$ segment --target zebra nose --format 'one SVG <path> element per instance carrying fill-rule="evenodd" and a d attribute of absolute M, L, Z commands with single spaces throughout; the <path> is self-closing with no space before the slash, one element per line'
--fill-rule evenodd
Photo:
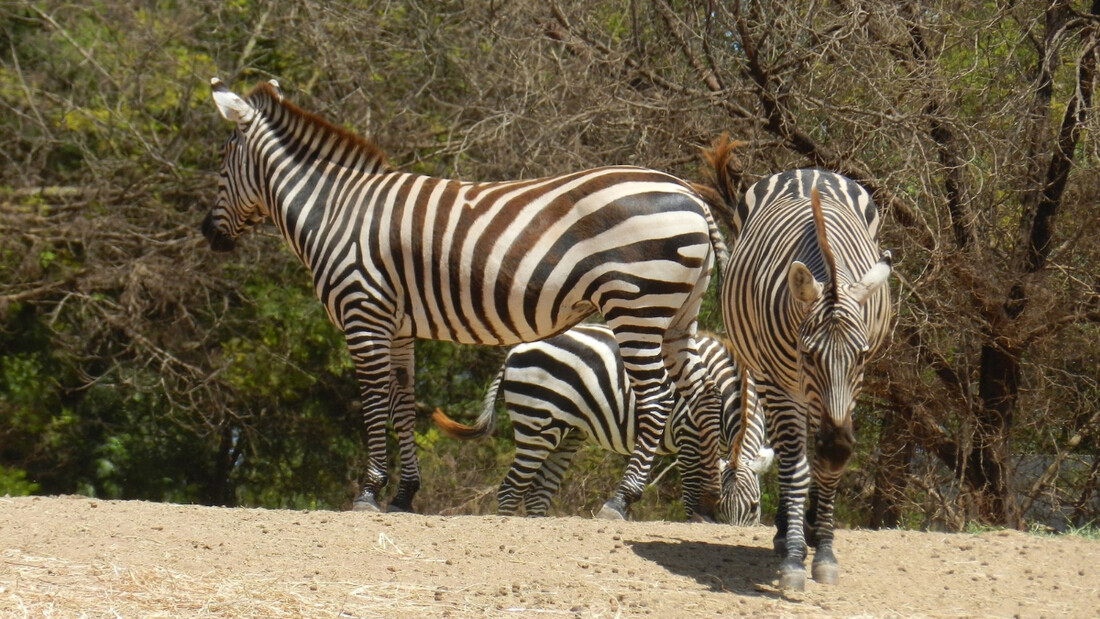
<path fill-rule="evenodd" d="M 209 240 L 213 237 L 215 231 L 214 228 L 213 216 L 212 212 L 208 212 L 204 218 L 201 225 L 201 229 L 203 236 Z"/>
<path fill-rule="evenodd" d="M 815 438 L 815 451 L 818 457 L 828 464 L 835 473 L 843 469 L 854 450 L 856 440 L 850 419 L 846 419 L 842 425 L 837 426 L 831 419 L 827 418 L 822 420 Z"/>
<path fill-rule="evenodd" d="M 226 252 L 235 249 L 235 241 L 230 237 L 221 232 L 215 224 L 212 212 L 207 214 L 202 223 L 201 228 L 202 234 L 208 241 L 212 250 L 216 252 Z"/>

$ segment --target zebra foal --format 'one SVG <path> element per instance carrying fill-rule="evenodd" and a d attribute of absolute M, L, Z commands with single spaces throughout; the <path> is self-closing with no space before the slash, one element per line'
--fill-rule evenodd
<path fill-rule="evenodd" d="M 368 454 L 366 481 L 354 509 L 379 510 L 379 493 L 387 483 L 386 423 L 391 420 L 399 442 L 400 480 L 388 509 L 409 511 L 420 481 L 413 437 L 414 338 L 445 340 L 466 344 L 512 345 L 561 332 L 597 311 L 613 329 L 639 407 L 639 437 L 623 480 L 601 513 L 619 519 L 640 495 L 673 400 L 674 386 L 667 368 L 684 366 L 679 386 L 687 399 L 716 407 L 695 348 L 696 318 L 714 258 L 711 239 L 720 239 L 706 202 L 685 182 L 662 173 L 635 167 L 607 167 L 540 179 L 482 183 L 443 179 L 395 171 L 374 144 L 288 102 L 274 83 L 260 83 L 242 98 L 215 77 L 211 82 L 215 107 L 235 127 L 224 147 L 216 200 L 201 227 L 214 251 L 229 251 L 241 233 L 269 217 L 311 275 L 315 290 L 331 321 L 344 333 L 359 385 Z"/>
<path fill-rule="evenodd" d="M 724 324 L 734 353 L 754 380 L 767 418 L 768 434 L 777 455 L 781 493 L 777 518 L 776 550 L 784 557 L 779 568 L 781 588 L 804 589 L 806 544 L 803 528 L 806 499 L 811 500 L 808 521 L 815 548 L 812 573 L 815 582 L 837 583 L 840 572 L 833 551 L 833 505 L 837 484 L 855 445 L 851 414 L 862 385 L 866 359 L 886 340 L 891 314 L 887 280 L 891 271 L 891 253 L 878 250 L 879 215 L 871 197 L 862 186 L 842 176 L 818 170 L 796 170 L 770 176 L 753 184 L 736 204 L 734 228 L 739 231 L 723 281 L 721 295 Z M 735 201 L 727 167 L 733 144 L 719 141 L 706 157 L 714 167 L 717 187 L 732 207 Z M 813 461 L 807 461 L 808 432 L 813 432 Z"/>
<path fill-rule="evenodd" d="M 498 513 L 515 516 L 522 504 L 528 516 L 544 516 L 576 451 L 587 439 L 612 452 L 630 454 L 637 432 L 635 402 L 612 331 L 602 325 L 586 324 L 545 340 L 520 345 L 511 349 L 485 397 L 483 410 L 472 426 L 455 422 L 437 408 L 432 420 L 446 435 L 463 440 L 488 436 L 495 426 L 498 392 L 511 417 L 516 447 L 514 460 L 498 490 Z M 701 466 L 707 451 L 737 452 L 722 472 L 721 494 L 715 513 L 717 521 L 743 525 L 759 523 L 760 486 L 756 476 L 770 465 L 771 450 L 764 445 L 764 421 L 757 409 L 754 391 L 742 387 L 741 375 L 725 344 L 715 336 L 701 334 L 696 341 L 707 372 L 719 391 L 722 411 L 706 410 L 692 416 L 683 399 L 677 397 L 658 449 L 660 455 L 676 455 L 681 472 L 683 504 L 689 518 L 696 512 L 707 485 L 718 485 L 718 471 L 707 471 Z"/>

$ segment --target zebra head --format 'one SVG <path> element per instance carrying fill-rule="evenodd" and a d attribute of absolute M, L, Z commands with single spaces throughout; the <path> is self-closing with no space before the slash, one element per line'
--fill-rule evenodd
<path fill-rule="evenodd" d="M 793 262 L 788 273 L 788 287 L 793 298 L 804 311 L 798 334 L 798 379 L 812 428 L 816 428 L 815 453 L 832 467 L 834 473 L 839 472 L 847 462 L 854 448 L 855 442 L 851 413 L 862 387 L 866 360 L 872 348 L 864 305 L 889 277 L 892 259 L 889 251 L 884 252 L 879 261 L 858 279 L 851 275 L 842 259 L 840 267 L 827 239 L 818 190 L 811 190 L 811 205 L 818 242 L 829 276 L 827 285 L 817 281 L 804 263 Z"/>
<path fill-rule="evenodd" d="M 233 92 L 218 78 L 211 78 L 213 100 L 222 118 L 235 123 L 236 127 L 224 146 L 217 197 L 213 207 L 203 220 L 202 231 L 214 251 L 229 251 L 234 248 L 236 238 L 243 232 L 260 222 L 267 213 L 261 201 L 259 189 L 260 183 L 258 167 L 252 160 L 248 143 L 258 112 L 250 103 Z M 277 95 L 277 83 L 271 83 Z"/>
<path fill-rule="evenodd" d="M 724 459 L 720 459 L 719 464 L 721 476 L 721 492 L 720 499 L 715 509 L 716 522 L 738 526 L 754 526 L 760 524 L 761 512 L 760 500 L 761 496 L 760 477 L 771 465 L 774 459 L 774 451 L 769 447 L 763 447 L 749 463 L 742 463 L 737 467 L 732 466 Z"/>

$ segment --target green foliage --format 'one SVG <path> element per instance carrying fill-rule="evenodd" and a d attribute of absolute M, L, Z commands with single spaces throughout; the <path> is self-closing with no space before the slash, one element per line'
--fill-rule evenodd
<path fill-rule="evenodd" d="M 0 496 L 26 496 L 36 493 L 39 489 L 39 485 L 33 482 L 26 481 L 26 471 L 8 467 L 0 466 Z"/>

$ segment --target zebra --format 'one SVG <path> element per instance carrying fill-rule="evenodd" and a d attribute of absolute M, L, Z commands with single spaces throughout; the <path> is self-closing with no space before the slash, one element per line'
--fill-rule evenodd
<path fill-rule="evenodd" d="M 715 375 L 727 378 L 735 374 L 740 381 L 741 409 L 735 412 L 725 411 L 721 420 L 722 453 L 729 453 L 728 459 L 719 459 L 721 499 L 716 509 L 715 519 L 720 522 L 743 526 L 753 526 L 761 523 L 761 497 L 760 478 L 772 465 L 775 453 L 766 440 L 766 416 L 749 373 L 742 371 L 731 353 L 728 338 L 722 338 L 722 352 L 729 360 L 734 372 L 723 372 Z M 730 401 L 732 388 L 719 379 L 719 392 L 724 402 Z M 709 368 L 713 367 L 712 363 L 704 356 L 704 364 Z"/>
<path fill-rule="evenodd" d="M 359 387 L 367 453 L 366 480 L 352 508 L 379 512 L 379 493 L 387 485 L 387 422 L 393 422 L 400 460 L 399 484 L 386 510 L 409 511 L 421 481 L 414 445 L 414 340 L 419 338 L 488 345 L 512 345 L 559 333 L 598 311 L 614 331 L 639 407 L 639 438 L 621 483 L 600 514 L 621 519 L 641 493 L 677 389 L 700 406 L 719 406 L 695 350 L 696 318 L 721 236 L 712 218 L 706 192 L 667 174 L 638 167 L 612 166 L 538 179 L 480 183 L 430 177 L 393 170 L 376 144 L 290 103 L 274 82 L 258 84 L 243 98 L 213 77 L 211 94 L 220 115 L 235 126 L 223 149 L 216 200 L 201 226 L 213 251 L 230 251 L 241 233 L 269 218 L 311 275 L 314 288 L 332 323 L 344 333 Z M 684 366 L 675 386 L 667 368 Z"/>
<path fill-rule="evenodd" d="M 866 360 L 885 340 L 892 315 L 887 281 L 892 267 L 890 251 L 879 253 L 877 242 L 880 221 L 874 201 L 864 187 L 838 174 L 805 168 L 772 175 L 753 184 L 736 204 L 734 229 L 738 231 L 720 293 L 724 324 L 734 353 L 756 385 L 767 418 L 768 434 L 778 458 L 780 491 L 775 548 L 781 556 L 780 585 L 786 589 L 804 589 L 806 545 L 803 509 L 809 496 L 810 541 L 816 544 L 812 573 L 814 581 L 836 584 L 840 575 L 833 549 L 833 503 L 838 482 L 855 444 L 851 413 L 862 385 Z M 716 187 L 732 208 L 735 201 L 727 166 L 733 144 L 720 140 L 706 155 L 715 170 Z M 807 432 L 815 432 L 812 467 L 807 459 Z"/>
<path fill-rule="evenodd" d="M 519 345 L 511 349 L 485 396 L 482 412 L 472 426 L 457 423 L 437 408 L 431 419 L 446 436 L 465 440 L 489 436 L 495 425 L 499 389 L 512 421 L 516 449 L 514 459 L 498 490 L 498 514 L 516 516 L 522 503 L 528 516 L 545 516 L 550 503 L 575 452 L 587 439 L 608 450 L 628 456 L 636 437 L 635 401 L 613 333 L 605 325 L 585 324 L 545 340 Z M 755 392 L 742 390 L 741 375 L 722 338 L 701 332 L 697 340 L 699 354 L 720 395 L 722 410 L 692 416 L 683 399 L 677 397 L 657 454 L 676 455 L 681 470 L 683 505 L 689 519 L 696 512 L 707 474 L 700 467 L 701 455 L 721 444 L 720 452 L 737 451 L 732 465 L 723 466 L 721 499 L 715 509 L 716 520 L 741 525 L 758 524 L 760 515 L 760 487 L 756 475 L 770 465 L 771 449 L 764 444 L 764 422 L 755 405 Z"/>

